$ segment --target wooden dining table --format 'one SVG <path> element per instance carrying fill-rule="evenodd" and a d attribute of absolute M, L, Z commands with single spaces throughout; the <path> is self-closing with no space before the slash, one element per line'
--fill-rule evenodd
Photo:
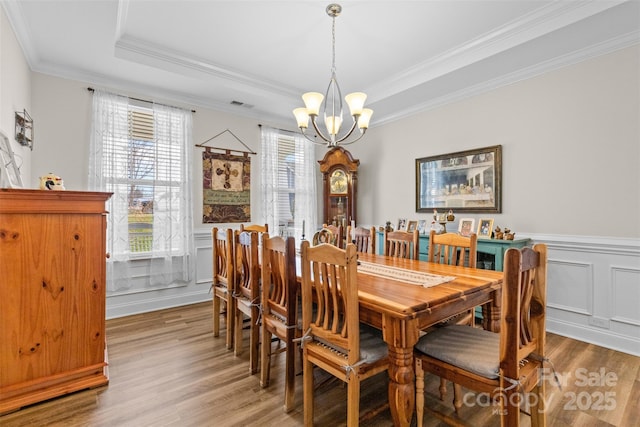
<path fill-rule="evenodd" d="M 412 420 L 415 404 L 415 376 L 413 358 L 413 348 L 423 330 L 454 315 L 477 306 L 482 306 L 484 328 L 498 332 L 500 321 L 500 303 L 503 272 L 437 264 L 423 261 L 395 258 L 382 255 L 358 253 L 359 264 L 389 267 L 410 273 L 414 272 L 447 277 L 447 282 L 427 287 L 403 279 L 401 273 L 393 277 L 378 275 L 358 268 L 358 293 L 360 305 L 360 320 L 381 330 L 389 349 L 390 367 L 388 371 L 389 379 L 389 404 L 394 426 L 409 426 Z"/>

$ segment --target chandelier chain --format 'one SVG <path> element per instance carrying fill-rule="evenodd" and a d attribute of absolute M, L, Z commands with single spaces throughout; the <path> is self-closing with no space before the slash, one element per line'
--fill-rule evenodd
<path fill-rule="evenodd" d="M 332 71 L 332 75 L 336 73 L 335 56 L 335 16 L 333 16 L 332 19 Z"/>

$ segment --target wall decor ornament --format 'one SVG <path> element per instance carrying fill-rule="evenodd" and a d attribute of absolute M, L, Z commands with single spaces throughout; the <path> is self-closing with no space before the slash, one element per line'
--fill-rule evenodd
<path fill-rule="evenodd" d="M 21 145 L 26 146 L 33 150 L 33 120 L 27 111 L 23 110 L 22 112 L 19 111 L 15 113 L 15 138 L 17 142 Z"/>
<path fill-rule="evenodd" d="M 13 150 L 12 149 L 11 144 L 8 138 L 4 133 L 0 131 L 0 187 L 5 188 L 22 188 L 22 182 L 19 168 L 16 162 Z"/>
<path fill-rule="evenodd" d="M 488 147 L 416 159 L 416 212 L 430 212 L 436 209 L 453 210 L 463 212 L 492 213 L 500 213 L 502 201 L 501 195 L 502 181 L 502 145 Z"/>

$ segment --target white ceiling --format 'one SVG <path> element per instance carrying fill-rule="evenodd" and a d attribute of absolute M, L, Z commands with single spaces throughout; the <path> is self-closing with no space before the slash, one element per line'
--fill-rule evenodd
<path fill-rule="evenodd" d="M 170 99 L 195 107 L 200 106 L 296 127 L 290 110 L 302 105 L 300 94 L 307 91 L 325 92 L 330 75 L 331 57 L 331 20 L 324 11 L 330 1 L 96 0 L 1 0 L 8 17 L 33 71 L 87 82 L 92 86 L 120 89 L 157 99 Z M 640 2 L 612 0 L 569 1 L 519 0 L 433 0 L 429 1 L 342 1 L 343 12 L 336 20 L 336 71 L 343 94 L 362 90 L 369 95 L 367 103 L 374 111 L 371 127 L 639 42 L 640 38 Z"/>

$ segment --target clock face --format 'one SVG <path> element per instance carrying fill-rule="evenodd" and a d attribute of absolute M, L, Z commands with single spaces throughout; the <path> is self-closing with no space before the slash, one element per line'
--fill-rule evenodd
<path fill-rule="evenodd" d="M 343 170 L 336 170 L 331 174 L 330 179 L 330 185 L 331 193 L 336 194 L 346 194 L 348 187 L 348 182 L 346 174 Z"/>

